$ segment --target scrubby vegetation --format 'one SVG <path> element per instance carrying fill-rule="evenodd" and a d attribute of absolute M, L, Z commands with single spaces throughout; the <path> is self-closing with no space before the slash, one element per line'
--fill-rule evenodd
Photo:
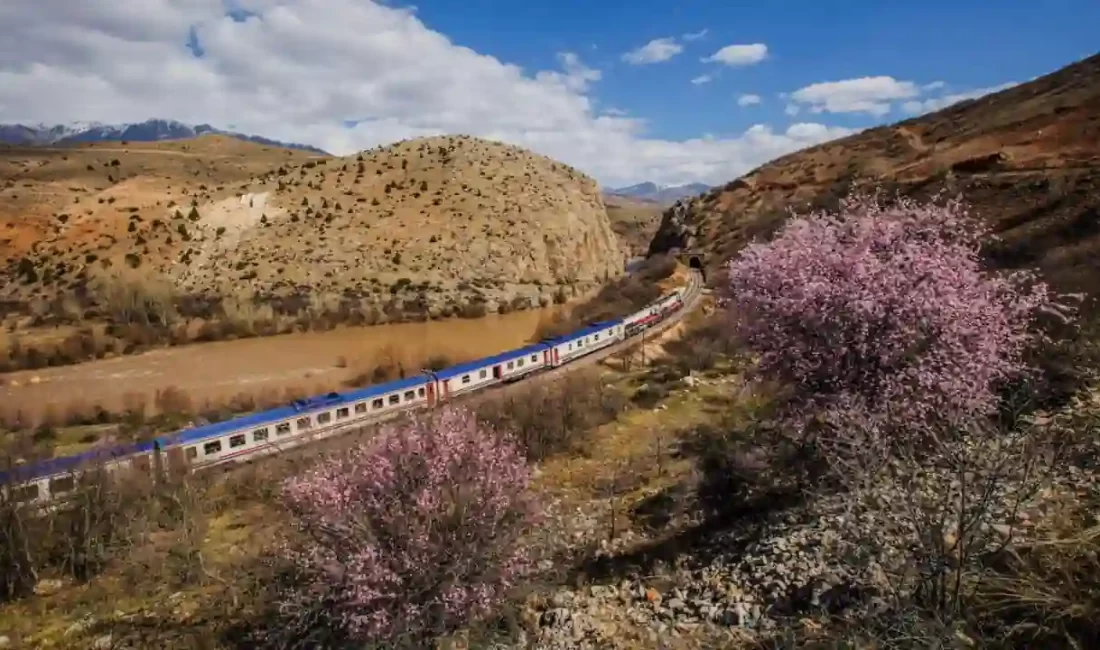
<path fill-rule="evenodd" d="M 837 212 L 792 220 L 771 242 L 747 249 L 728 265 L 728 309 L 694 321 L 682 335 L 650 341 L 643 364 L 628 350 L 602 370 L 580 370 L 561 382 L 516 387 L 502 398 L 483 396 L 469 411 L 445 410 L 316 451 L 278 458 L 221 478 L 201 475 L 149 487 L 142 498 L 81 498 L 76 509 L 33 520 L 8 501 L 0 512 L 0 551 L 9 602 L 0 614 L 27 638 L 38 642 L 49 635 L 22 621 L 40 600 L 56 608 L 124 585 L 138 606 L 70 623 L 65 641 L 123 647 L 309 647 L 341 641 L 399 647 L 659 648 L 673 641 L 678 647 L 785 648 L 1087 648 L 1100 643 L 1099 533 L 1097 346 L 1090 327 L 1076 328 L 1071 301 L 1048 290 L 1037 276 L 1003 276 L 982 268 L 979 247 L 988 240 L 957 201 L 915 203 L 852 197 Z"/>

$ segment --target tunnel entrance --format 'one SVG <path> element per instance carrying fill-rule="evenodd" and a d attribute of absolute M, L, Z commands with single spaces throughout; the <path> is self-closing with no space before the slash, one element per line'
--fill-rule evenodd
<path fill-rule="evenodd" d="M 706 271 L 700 256 L 696 255 L 689 256 L 688 266 L 691 268 L 699 271 L 705 283 L 706 280 Z"/>

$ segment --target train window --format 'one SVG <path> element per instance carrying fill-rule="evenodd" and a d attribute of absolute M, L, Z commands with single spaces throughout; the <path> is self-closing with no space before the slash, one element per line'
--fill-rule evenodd
<path fill-rule="evenodd" d="M 336 414 L 337 418 L 345 418 L 349 416 L 350 412 L 348 407 L 342 407 L 336 410 Z"/>
<path fill-rule="evenodd" d="M 508 370 L 509 369 L 513 369 L 514 367 L 514 362 L 510 361 L 509 361 L 507 365 Z"/>
<path fill-rule="evenodd" d="M 75 486 L 75 478 L 71 476 L 66 476 L 50 481 L 49 486 L 49 490 L 51 494 L 54 494 L 71 491 Z"/>
<path fill-rule="evenodd" d="M 537 362 L 538 359 L 537 354 L 532 354 L 530 360 L 532 362 Z"/>
<path fill-rule="evenodd" d="M 398 404 L 400 401 L 400 396 L 396 394 L 394 394 L 389 396 L 388 401 L 390 405 Z"/>
<path fill-rule="evenodd" d="M 317 422 L 320 424 L 325 424 L 331 421 L 332 417 L 331 412 L 323 412 L 317 415 Z"/>
<path fill-rule="evenodd" d="M 377 409 L 378 409 L 382 408 L 384 404 L 382 398 L 378 398 L 373 400 L 372 404 L 372 408 Z"/>
<path fill-rule="evenodd" d="M 204 444 L 204 454 L 208 455 L 220 453 L 222 449 L 221 441 L 219 440 Z"/>
<path fill-rule="evenodd" d="M 462 378 L 462 384 L 466 384 L 470 383 L 470 376 L 465 374 Z"/>
<path fill-rule="evenodd" d="M 239 434 L 237 435 L 231 436 L 229 440 L 230 448 L 235 448 L 246 444 L 246 436 L 243 434 Z"/>
<path fill-rule="evenodd" d="M 479 378 L 483 379 L 487 377 L 488 371 L 486 370 L 481 370 L 479 374 Z"/>
<path fill-rule="evenodd" d="M 410 401 L 415 399 L 415 391 L 406 391 L 404 394 L 404 398 L 406 401 Z"/>
<path fill-rule="evenodd" d="M 367 410 L 367 404 L 364 402 L 360 402 L 355 405 L 355 412 L 358 414 L 365 413 Z"/>
<path fill-rule="evenodd" d="M 31 484 L 12 489 L 12 495 L 13 499 L 18 502 L 30 501 L 36 499 L 39 494 L 39 488 L 38 484 Z"/>
<path fill-rule="evenodd" d="M 598 341 L 599 339 L 599 335 L 598 333 L 594 335 L 594 341 Z"/>
<path fill-rule="evenodd" d="M 290 433 L 291 427 L 290 423 L 284 422 L 276 425 L 276 435 L 285 435 Z M 298 421 L 298 426 L 301 430 L 309 427 L 309 422 L 308 418 L 300 418 Z"/>
<path fill-rule="evenodd" d="M 191 460 L 197 457 L 197 447 L 187 447 L 185 451 L 185 455 L 187 460 Z"/>
<path fill-rule="evenodd" d="M 253 441 L 257 442 L 266 441 L 269 435 L 269 428 L 264 428 L 253 431 Z"/>
<path fill-rule="evenodd" d="M 420 387 L 419 389 L 418 387 L 417 393 L 419 397 L 424 397 L 425 395 L 425 389 L 424 387 Z M 484 371 L 482 371 L 483 375 L 484 377 Z"/>
<path fill-rule="evenodd" d="M 149 457 L 142 455 L 143 456 L 138 456 L 133 459 L 132 464 L 133 467 L 140 471 L 147 472 L 149 471 L 150 467 Z"/>
<path fill-rule="evenodd" d="M 521 358 L 516 363 L 517 367 L 523 367 L 525 362 L 525 360 Z"/>

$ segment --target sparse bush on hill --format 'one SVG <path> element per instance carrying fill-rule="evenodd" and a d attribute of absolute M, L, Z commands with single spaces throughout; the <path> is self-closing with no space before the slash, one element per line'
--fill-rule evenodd
<path fill-rule="evenodd" d="M 297 530 L 305 539 L 301 546 L 288 547 L 287 556 L 294 562 L 300 582 L 285 594 L 281 609 L 289 616 L 291 633 L 308 637 L 333 631 L 360 642 L 419 647 L 429 638 L 490 614 L 527 569 L 526 551 L 518 542 L 538 511 L 529 490 L 530 470 L 510 435 L 479 424 L 472 413 L 456 407 L 387 428 L 376 441 L 325 461 L 286 483 L 285 498 L 298 521 Z"/>
<path fill-rule="evenodd" d="M 671 276 L 677 267 L 675 258 L 662 254 L 647 259 L 638 271 L 604 285 L 594 297 L 574 307 L 568 315 L 541 324 L 532 340 L 537 340 L 565 334 L 593 322 L 626 316 L 660 297 L 662 292 L 657 283 Z"/>

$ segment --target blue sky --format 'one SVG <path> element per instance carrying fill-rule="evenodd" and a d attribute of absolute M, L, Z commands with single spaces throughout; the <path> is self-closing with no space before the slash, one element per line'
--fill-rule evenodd
<path fill-rule="evenodd" d="M 456 43 L 530 69 L 552 68 L 555 51 L 575 51 L 604 75 L 593 94 L 603 106 L 612 106 L 649 120 L 651 136 L 674 139 L 737 132 L 763 120 L 780 124 L 798 119 L 784 115 L 784 103 L 775 96 L 818 82 L 884 75 L 920 83 L 945 82 L 949 90 L 961 92 L 1039 76 L 1100 51 L 1100 3 L 1093 0 L 969 1 L 950 0 L 817 2 L 806 0 L 740 2 L 709 0 L 594 2 L 583 0 L 529 0 L 520 4 L 495 0 L 419 0 L 416 14 L 430 27 L 446 34 Z M 702 32 L 706 35 L 694 41 L 677 40 L 685 50 L 667 62 L 633 66 L 620 60 L 621 54 L 657 38 Z M 699 61 L 729 43 L 765 43 L 769 57 L 760 64 L 733 69 Z M 829 123 L 860 126 L 910 117 L 897 109 L 881 119 L 866 115 L 832 115 Z M 762 103 L 747 110 L 735 103 L 738 94 L 760 94 Z M 719 72 L 713 82 L 696 86 L 689 83 L 694 77 Z"/>
<path fill-rule="evenodd" d="M 29 0 L 3 0 L 0 9 L 6 37 L 0 44 L 0 122 L 138 121 L 152 117 L 231 128 L 285 141 L 313 144 L 340 155 L 410 137 L 460 132 L 513 143 L 567 162 L 611 187 L 645 181 L 722 183 L 780 155 L 877 124 L 904 119 L 1050 72 L 1100 50 L 1100 4 L 1097 0 L 865 2 L 760 1 L 753 3 L 708 0 L 597 2 L 589 0 L 424 0 L 408 5 L 357 0 L 149 0 L 138 12 L 114 0 L 81 0 L 80 6 Z M 649 44 L 650 58 L 624 56 Z M 702 61 L 722 51 L 721 61 Z"/>

